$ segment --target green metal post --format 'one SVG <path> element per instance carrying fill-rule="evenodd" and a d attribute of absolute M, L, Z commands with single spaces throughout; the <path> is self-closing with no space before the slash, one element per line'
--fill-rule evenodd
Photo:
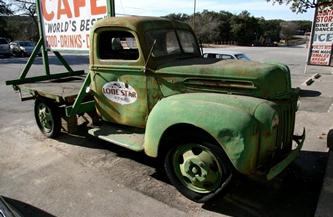
<path fill-rule="evenodd" d="M 58 51 L 53 51 L 53 52 L 56 56 L 58 59 L 68 71 L 70 73 L 74 73 L 74 71 L 63 57 Z"/>
<path fill-rule="evenodd" d="M 42 39 L 40 38 L 30 57 L 29 58 L 29 59 L 24 68 L 23 71 L 22 71 L 19 79 L 25 79 L 25 78 L 33 63 L 38 53 L 41 48 L 42 44 Z"/>
<path fill-rule="evenodd" d="M 39 22 L 38 21 L 38 26 L 39 30 L 40 38 L 41 39 L 43 44 L 42 47 L 42 51 L 43 63 L 46 75 L 50 75 L 49 60 L 48 55 L 47 48 L 45 40 L 44 32 L 43 29 L 44 29 L 42 25 L 43 24 L 42 17 L 41 7 L 40 0 L 36 0 L 36 6 Z"/>
<path fill-rule="evenodd" d="M 114 0 L 107 0 L 107 15 L 110 17 L 115 17 L 115 5 Z"/>
<path fill-rule="evenodd" d="M 88 111 L 92 111 L 94 108 L 94 101 L 92 101 L 84 103 L 83 102 L 84 99 L 87 94 L 86 89 L 90 84 L 91 83 L 91 79 L 90 74 L 88 74 L 79 92 L 79 95 L 77 96 L 75 101 L 73 105 L 68 107 L 66 107 L 66 116 L 68 117 L 72 117 L 76 115 L 78 113 L 83 113 Z"/>

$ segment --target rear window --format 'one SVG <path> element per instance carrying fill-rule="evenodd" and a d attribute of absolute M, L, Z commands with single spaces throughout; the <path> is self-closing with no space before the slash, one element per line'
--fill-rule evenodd
<path fill-rule="evenodd" d="M 104 31 L 99 34 L 98 41 L 98 55 L 100 59 L 106 59 L 129 60 L 137 60 L 139 57 L 139 52 L 136 41 L 134 35 L 128 32 L 122 31 Z"/>
<path fill-rule="evenodd" d="M 4 39 L 0 39 L 0 44 L 8 44 L 8 42 Z"/>

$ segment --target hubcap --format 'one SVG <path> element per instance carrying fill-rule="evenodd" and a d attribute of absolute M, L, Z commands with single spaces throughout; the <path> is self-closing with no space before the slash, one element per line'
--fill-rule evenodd
<path fill-rule="evenodd" d="M 42 129 L 43 127 L 44 132 L 48 133 L 51 132 L 53 123 L 53 120 L 52 115 L 50 110 L 45 104 L 41 103 L 40 103 L 38 107 L 38 116 Z"/>
<path fill-rule="evenodd" d="M 181 182 L 184 185 L 189 189 L 196 192 L 201 193 L 208 193 L 213 191 L 220 186 L 222 175 L 222 170 L 217 159 L 213 153 L 206 147 L 199 144 L 187 144 L 177 148 L 174 153 L 173 158 L 173 164 L 175 173 L 177 177 Z"/>

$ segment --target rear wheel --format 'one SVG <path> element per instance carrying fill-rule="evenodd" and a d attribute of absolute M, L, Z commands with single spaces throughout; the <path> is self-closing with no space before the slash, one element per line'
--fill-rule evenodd
<path fill-rule="evenodd" d="M 59 136 L 61 129 L 61 119 L 59 114 L 58 107 L 53 103 L 46 100 L 40 99 L 36 99 L 35 104 L 34 110 L 36 122 L 41 132 L 46 136 L 50 138 L 54 138 L 58 136 Z"/>
<path fill-rule="evenodd" d="M 204 142 L 186 142 L 180 145 L 175 146 L 170 150 L 166 156 L 164 165 L 167 175 L 174 186 L 186 197 L 196 202 L 205 202 L 212 198 L 222 190 L 231 179 L 231 169 L 229 161 L 221 148 L 210 143 Z"/>

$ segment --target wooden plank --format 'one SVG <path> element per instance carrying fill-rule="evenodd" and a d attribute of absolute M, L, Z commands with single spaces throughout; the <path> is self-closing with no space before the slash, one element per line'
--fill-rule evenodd
<path fill-rule="evenodd" d="M 78 94 L 83 83 L 85 78 L 85 76 L 73 76 L 71 77 L 54 80 L 49 80 L 40 82 L 30 83 L 23 84 L 18 86 L 20 90 L 24 92 L 28 92 L 33 94 L 37 93 L 39 95 L 44 96 L 51 99 L 58 100 L 56 101 L 62 100 L 66 102 L 70 103 L 74 102 L 75 99 Z"/>

